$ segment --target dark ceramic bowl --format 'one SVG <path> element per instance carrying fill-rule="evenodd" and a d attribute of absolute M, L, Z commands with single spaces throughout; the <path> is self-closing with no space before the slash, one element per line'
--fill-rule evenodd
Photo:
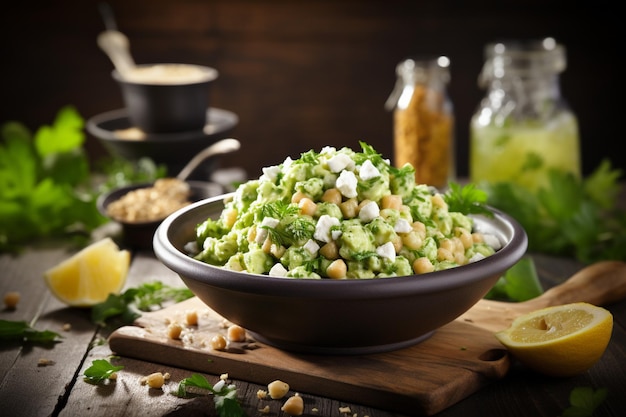
<path fill-rule="evenodd" d="M 182 169 L 185 164 L 199 152 L 217 140 L 230 136 L 239 120 L 237 115 L 229 111 L 213 108 L 205 109 L 209 122 L 205 124 L 203 129 L 184 132 L 155 134 L 148 134 L 134 127 L 128 116 L 127 110 L 121 109 L 100 114 L 88 119 L 86 126 L 88 132 L 99 140 L 108 152 L 115 156 L 132 161 L 136 161 L 143 157 L 148 157 L 158 164 L 163 164 L 167 166 L 169 175 L 175 175 Z"/>
<path fill-rule="evenodd" d="M 100 195 L 97 201 L 97 207 L 101 214 L 115 222 L 121 224 L 121 239 L 125 246 L 137 249 L 152 249 L 153 236 L 157 228 L 163 219 L 151 221 L 137 222 L 124 222 L 110 217 L 107 213 L 107 208 L 109 204 L 121 198 L 129 192 L 138 189 L 151 187 L 153 183 L 136 184 L 116 189 L 104 194 Z M 223 190 L 221 186 L 215 183 L 196 181 L 187 181 L 190 186 L 191 193 L 189 197 L 191 202 L 195 202 L 221 194 Z"/>
<path fill-rule="evenodd" d="M 133 124 L 145 132 L 157 133 L 182 132 L 192 130 L 200 130 L 206 123 L 206 110 L 209 106 L 210 85 L 218 76 L 218 71 L 210 67 L 187 64 L 147 64 L 139 65 L 128 75 L 124 75 L 113 69 L 112 76 L 120 86 L 125 104 Z"/>
<path fill-rule="evenodd" d="M 333 354 L 359 354 L 389 351 L 413 345 L 427 338 L 440 327 L 452 321 L 468 310 L 489 291 L 501 275 L 524 255 L 527 248 L 527 235 L 518 223 L 504 213 L 495 210 L 495 218 L 474 216 L 478 230 L 496 235 L 504 244 L 503 248 L 488 258 L 460 267 L 416 276 L 370 279 L 339 280 L 282 278 L 230 271 L 198 261 L 187 255 L 183 247 L 195 238 L 194 228 L 208 217 L 218 218 L 224 207 L 224 196 L 218 196 L 181 209 L 164 220 L 154 234 L 154 253 L 169 268 L 179 274 L 188 287 L 205 303 L 227 319 L 247 329 L 256 340 L 282 349 L 310 353 Z"/>

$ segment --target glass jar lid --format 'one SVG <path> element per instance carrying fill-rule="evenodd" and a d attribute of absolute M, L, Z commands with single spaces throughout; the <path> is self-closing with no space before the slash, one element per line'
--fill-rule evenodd
<path fill-rule="evenodd" d="M 484 86 L 492 80 L 505 78 L 510 76 L 517 77 L 527 77 L 542 76 L 548 74 L 557 74 L 563 72 L 566 67 L 566 52 L 564 46 L 556 42 L 554 38 L 549 37 L 541 40 L 519 41 L 506 41 L 491 43 L 485 47 L 485 62 L 479 78 L 479 85 Z"/>

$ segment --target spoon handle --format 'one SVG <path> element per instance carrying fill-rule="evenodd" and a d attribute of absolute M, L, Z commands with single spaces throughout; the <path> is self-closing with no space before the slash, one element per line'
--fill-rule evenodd
<path fill-rule="evenodd" d="M 106 30 L 118 31 L 117 26 L 111 6 L 106 2 L 101 2 L 98 6 L 99 10 L 104 22 Z"/>
<path fill-rule="evenodd" d="M 198 153 L 190 160 L 178 174 L 176 178 L 184 182 L 192 172 L 206 159 L 214 155 L 227 153 L 235 151 L 239 149 L 241 145 L 238 139 L 228 138 L 226 139 L 222 139 L 214 143 Z"/>

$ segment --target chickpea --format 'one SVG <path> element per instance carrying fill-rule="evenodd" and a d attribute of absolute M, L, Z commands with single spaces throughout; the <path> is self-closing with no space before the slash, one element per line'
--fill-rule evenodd
<path fill-rule="evenodd" d="M 21 297 L 19 292 L 15 291 L 10 291 L 12 292 L 7 292 L 4 296 L 4 302 L 6 309 L 13 310 L 15 310 L 19 302 Z"/>
<path fill-rule="evenodd" d="M 350 198 L 339 205 L 341 211 L 344 217 L 344 218 L 348 219 L 356 217 L 357 214 L 358 202 L 356 198 Z"/>
<path fill-rule="evenodd" d="M 221 334 L 217 334 L 212 337 L 210 342 L 211 346 L 212 349 L 217 350 L 225 350 L 227 346 L 227 342 L 226 338 L 222 335 Z"/>
<path fill-rule="evenodd" d="M 300 200 L 298 204 L 300 209 L 301 214 L 306 215 L 312 216 L 316 213 L 317 209 L 317 204 L 307 197 L 305 197 Z"/>
<path fill-rule="evenodd" d="M 170 339 L 179 340 L 182 332 L 183 328 L 179 323 L 173 322 L 168 325 L 167 330 L 167 334 Z"/>
<path fill-rule="evenodd" d="M 159 389 L 164 385 L 166 379 L 169 379 L 169 373 L 163 374 L 160 372 L 156 372 L 142 378 L 142 383 L 147 384 L 150 388 Z"/>
<path fill-rule="evenodd" d="M 290 386 L 286 383 L 280 380 L 276 380 L 268 384 L 268 393 L 272 399 L 280 399 L 284 397 L 289 392 Z"/>
<path fill-rule="evenodd" d="M 304 403 L 302 398 L 297 394 L 288 399 L 281 408 L 282 411 L 292 416 L 299 416 L 303 414 L 304 410 Z"/>
<path fill-rule="evenodd" d="M 393 195 L 389 195 L 383 196 L 383 197 L 381 201 L 381 208 L 385 209 L 388 208 L 394 209 L 396 210 L 400 210 L 402 205 L 402 197 L 398 195 L 395 195 L 391 194 Z"/>
<path fill-rule="evenodd" d="M 473 243 L 473 237 L 471 233 L 466 229 L 461 227 L 458 227 L 454 229 L 454 231 L 455 235 L 460 239 L 463 245 L 464 249 L 467 249 L 471 247 Z"/>
<path fill-rule="evenodd" d="M 334 279 L 338 279 L 345 278 L 347 273 L 347 267 L 345 263 L 342 259 L 335 259 L 327 268 L 326 273 L 328 277 Z"/>
<path fill-rule="evenodd" d="M 439 247 L 437 253 L 437 260 L 441 262 L 442 261 L 453 261 L 454 257 L 453 252 L 445 248 L 441 247 Z"/>
<path fill-rule="evenodd" d="M 413 250 L 417 250 L 423 245 L 423 241 L 418 232 L 414 231 L 410 232 L 401 236 L 403 245 L 409 249 Z"/>
<path fill-rule="evenodd" d="M 293 203 L 298 203 L 304 198 L 308 196 L 300 191 L 296 191 L 292 196 L 291 201 Z"/>
<path fill-rule="evenodd" d="M 325 244 L 320 248 L 319 253 L 327 259 L 332 260 L 337 259 L 339 256 L 338 247 L 335 241 L 332 241 Z"/>
<path fill-rule="evenodd" d="M 227 332 L 227 336 L 228 340 L 235 342 L 242 342 L 246 340 L 246 332 L 244 328 L 238 325 L 234 324 L 228 327 Z"/>
<path fill-rule="evenodd" d="M 428 258 L 424 257 L 420 257 L 415 260 L 412 265 L 415 273 L 420 274 L 426 273 L 435 271 L 434 270 L 434 266 L 430 260 Z"/>
<path fill-rule="evenodd" d="M 193 310 L 187 310 L 186 313 L 185 318 L 187 325 L 194 326 L 198 324 L 198 316 L 197 311 Z"/>
<path fill-rule="evenodd" d="M 341 204 L 342 200 L 342 195 L 340 191 L 336 188 L 330 188 L 325 191 L 321 199 L 322 201 L 332 203 L 337 205 Z"/>
<path fill-rule="evenodd" d="M 436 194 L 431 197 L 431 199 L 433 206 L 442 209 L 447 209 L 447 204 L 444 200 L 442 195 L 440 194 Z"/>

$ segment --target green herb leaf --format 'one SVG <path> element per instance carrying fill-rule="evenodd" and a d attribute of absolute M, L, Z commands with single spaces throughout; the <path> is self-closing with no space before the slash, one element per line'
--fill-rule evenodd
<path fill-rule="evenodd" d="M 110 294 L 105 301 L 92 307 L 91 312 L 91 318 L 93 322 L 102 326 L 106 325 L 106 321 L 114 317 L 119 319 L 124 323 L 130 323 L 140 316 L 140 311 L 149 311 L 161 308 L 168 302 L 177 303 L 193 297 L 193 293 L 188 287 L 177 288 L 166 285 L 159 281 L 144 283 L 137 287 L 128 289 L 119 295 Z"/>
<path fill-rule="evenodd" d="M 192 374 L 192 376 L 181 381 L 177 391 L 177 396 L 184 398 L 190 395 L 199 395 L 207 393 L 214 395 L 214 400 L 216 411 L 220 417 L 245 417 L 246 413 L 242 408 L 237 396 L 237 390 L 234 384 L 226 384 L 223 380 L 212 386 L 205 377 L 199 374 Z"/>
<path fill-rule="evenodd" d="M 41 343 L 41 344 L 57 342 L 62 336 L 55 332 L 47 330 L 41 331 L 35 330 L 27 323 L 23 321 L 18 321 L 0 320 L 0 341 L 13 341 L 22 342 Z"/>
<path fill-rule="evenodd" d="M 505 273 L 485 296 L 484 298 L 515 302 L 525 301 L 537 297 L 543 293 L 543 289 L 541 286 L 533 259 L 531 257 L 525 256 Z"/>
<path fill-rule="evenodd" d="M 530 192 L 522 187 L 508 182 L 488 183 L 480 185 L 488 194 L 487 203 L 491 206 L 500 209 L 515 218 L 524 227 L 529 239 L 529 251 L 558 256 L 571 256 L 584 263 L 611 259 L 626 260 L 626 236 L 623 232 L 626 228 L 626 213 L 617 206 L 617 196 L 621 171 L 611 169 L 608 161 L 604 161 L 588 178 L 581 179 L 569 174 L 554 170 L 549 171 L 549 184 L 535 192 Z"/>
<path fill-rule="evenodd" d="M 592 387 L 577 387 L 571 391 L 569 399 L 571 405 L 563 412 L 562 417 L 592 417 L 597 407 L 606 399 L 608 392 L 604 387 L 594 391 Z"/>
<path fill-rule="evenodd" d="M 123 366 L 116 366 L 112 365 L 109 361 L 102 359 L 98 359 L 93 361 L 90 367 L 85 370 L 84 375 L 84 380 L 89 383 L 95 384 L 99 384 L 105 380 L 110 379 L 113 374 L 123 369 Z"/>
<path fill-rule="evenodd" d="M 486 206 L 487 194 L 484 190 L 479 189 L 473 184 L 469 184 L 465 186 L 461 187 L 458 183 L 450 182 L 449 187 L 443 197 L 448 206 L 449 211 L 458 212 L 465 214 L 481 214 L 489 217 L 493 217 L 493 212 Z"/>

